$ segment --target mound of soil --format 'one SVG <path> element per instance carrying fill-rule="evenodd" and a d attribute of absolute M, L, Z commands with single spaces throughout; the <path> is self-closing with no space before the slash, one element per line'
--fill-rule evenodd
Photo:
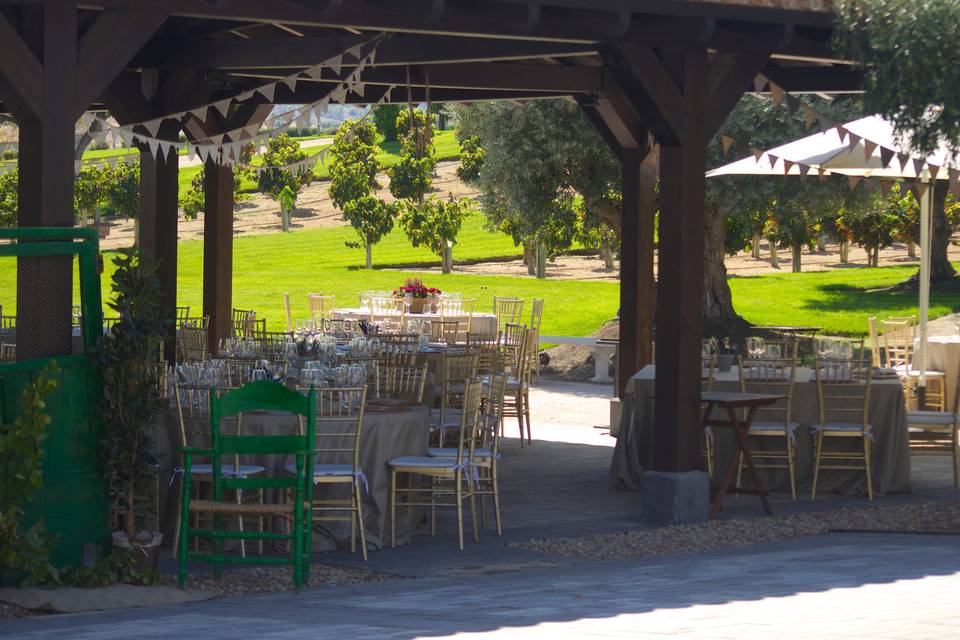
<path fill-rule="evenodd" d="M 541 375 L 545 377 L 578 382 L 589 381 L 594 375 L 595 366 L 593 357 L 588 351 L 586 347 L 574 345 L 559 345 L 541 352 Z M 590 336 L 607 339 L 619 339 L 619 319 L 614 319 L 606 322 L 595 332 Z M 610 376 L 614 375 L 613 362 L 611 362 L 611 369 Z"/>

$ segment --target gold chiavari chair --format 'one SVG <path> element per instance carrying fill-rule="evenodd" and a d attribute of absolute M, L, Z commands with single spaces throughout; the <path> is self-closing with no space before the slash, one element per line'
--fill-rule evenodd
<path fill-rule="evenodd" d="M 174 386 L 174 395 L 179 428 L 178 435 L 181 447 L 194 447 L 207 450 L 211 449 L 210 412 L 210 399 L 211 387 L 206 385 L 190 385 L 177 382 Z M 222 469 L 220 473 L 240 478 L 256 476 L 265 473 L 265 467 L 259 465 L 241 464 L 238 454 L 233 460 L 233 465 Z M 200 464 L 193 463 L 192 468 L 192 478 L 195 495 L 200 496 L 202 484 L 213 483 L 213 465 L 208 463 Z M 245 495 L 238 490 L 236 494 L 236 503 L 239 505 L 245 502 L 263 503 L 263 491 L 259 490 Z M 232 435 L 240 435 L 242 430 L 242 415 L 238 414 L 221 420 L 234 426 Z M 178 543 L 180 531 L 181 509 L 178 508 L 173 549 L 175 554 L 179 548 Z M 237 515 L 239 531 L 244 531 L 243 514 Z M 246 557 L 246 542 L 241 539 L 241 556 Z M 193 526 L 199 527 L 199 514 L 195 512 L 193 516 L 195 521 Z M 260 532 L 264 530 L 264 520 L 261 516 L 258 523 Z M 263 553 L 263 543 L 258 541 L 258 552 Z M 199 549 L 199 538 L 195 538 L 195 549 Z M 175 473 L 182 473 L 182 465 Z"/>
<path fill-rule="evenodd" d="M 953 473 L 955 488 L 960 491 L 960 377 L 958 377 L 952 412 L 926 411 L 907 411 L 907 420 L 909 435 L 909 444 L 912 454 L 950 454 L 953 460 Z"/>
<path fill-rule="evenodd" d="M 713 478 L 715 466 L 715 435 L 711 426 L 706 426 L 703 430 L 703 436 L 702 449 L 704 461 L 709 477 Z M 701 392 L 711 391 L 715 380 L 716 366 L 716 354 L 701 357 Z"/>
<path fill-rule="evenodd" d="M 887 367 L 896 370 L 900 378 L 908 408 L 917 396 L 921 371 L 914 368 L 914 350 L 916 335 L 915 327 L 910 320 L 884 320 L 881 324 L 883 331 L 882 337 Z M 926 406 L 942 412 L 946 409 L 945 384 L 946 373 L 937 371 L 926 371 Z"/>
<path fill-rule="evenodd" d="M 316 389 L 317 403 L 313 478 L 314 484 L 333 490 L 337 485 L 350 487 L 350 498 L 338 497 L 331 492 L 325 495 L 315 488 L 312 503 L 312 523 L 351 522 L 351 552 L 356 552 L 358 530 L 362 559 L 367 560 L 366 542 L 363 521 L 363 492 L 368 490 L 367 478 L 360 465 L 360 448 L 367 394 L 367 386 L 355 387 Z M 295 465 L 287 464 L 287 473 L 296 474 Z M 347 512 L 347 515 L 334 515 L 329 512 Z"/>
<path fill-rule="evenodd" d="M 862 470 L 866 475 L 868 497 L 872 502 L 873 496 L 871 447 L 873 436 L 868 413 L 872 369 L 869 365 L 869 360 L 860 358 L 843 360 L 816 360 L 814 368 L 817 388 L 819 420 L 810 427 L 814 441 L 814 467 L 811 500 L 815 499 L 819 475 L 821 469 Z M 827 440 L 855 440 L 862 445 L 861 451 L 845 449 L 827 450 L 825 445 Z"/>
<path fill-rule="evenodd" d="M 792 498 L 796 500 L 796 434 L 799 424 L 791 420 L 793 395 L 796 369 L 796 348 L 788 357 L 777 359 L 770 358 L 740 359 L 738 364 L 741 392 L 746 393 L 781 395 L 786 398 L 772 405 L 757 408 L 748 436 L 763 446 L 749 450 L 757 468 L 786 469 L 788 473 Z M 738 465 L 736 487 L 740 486 L 742 472 L 743 458 L 741 453 Z"/>
<path fill-rule="evenodd" d="M 417 355 L 419 351 L 420 335 L 411 333 L 398 333 L 396 334 L 386 334 L 378 336 L 381 347 L 381 359 L 382 361 L 405 365 L 414 365 L 417 359 Z"/>
<path fill-rule="evenodd" d="M 405 316 L 405 307 L 402 298 L 391 296 L 373 296 L 368 299 L 368 303 L 370 314 L 370 322 L 376 322 L 385 319 L 398 320 L 402 327 Z"/>
<path fill-rule="evenodd" d="M 485 376 L 497 371 L 502 371 L 503 358 L 501 356 L 500 345 L 498 339 L 493 339 L 483 336 L 469 336 L 466 343 L 467 350 L 478 355 L 478 375 Z"/>
<path fill-rule="evenodd" d="M 450 320 L 458 322 L 458 332 L 457 341 L 465 341 L 472 330 L 472 320 L 475 308 L 476 299 L 453 298 L 441 297 L 439 304 L 439 312 L 442 320 Z"/>
<path fill-rule="evenodd" d="M 190 306 L 177 306 L 176 309 L 177 321 L 176 325 L 178 328 L 184 326 L 185 322 L 190 316 Z"/>
<path fill-rule="evenodd" d="M 437 506 L 457 508 L 457 520 L 458 544 L 460 551 L 464 548 L 463 506 L 466 501 L 469 505 L 474 542 L 479 541 L 479 535 L 476 511 L 474 472 L 475 468 L 476 435 L 479 424 L 480 381 L 469 381 L 464 390 L 464 400 L 455 455 L 451 457 L 405 456 L 392 459 L 388 463 L 390 474 L 390 500 L 391 546 L 396 546 L 396 516 L 398 497 L 406 497 L 406 506 L 410 508 L 418 506 L 431 508 L 431 522 L 435 524 L 435 511 Z M 399 474 L 426 477 L 432 481 L 429 487 L 422 487 L 409 483 L 406 488 L 398 488 L 397 478 Z M 421 502 L 418 496 L 425 496 Z M 452 499 L 448 503 L 443 499 Z"/>
<path fill-rule="evenodd" d="M 294 330 L 294 325 L 289 291 L 283 294 L 283 302 L 285 314 L 286 326 L 287 333 L 293 334 Z"/>
<path fill-rule="evenodd" d="M 331 295 L 325 295 L 321 293 L 308 293 L 307 296 L 309 307 L 311 321 L 316 325 L 329 318 L 331 312 L 335 307 L 335 296 Z"/>
<path fill-rule="evenodd" d="M 202 362 L 209 358 L 207 339 L 207 332 L 206 328 L 187 326 L 182 326 L 177 337 L 177 362 Z"/>
<path fill-rule="evenodd" d="M 542 316 L 544 299 L 534 298 L 531 305 L 531 318 L 529 327 L 531 331 L 535 332 L 536 336 L 536 345 L 537 354 L 532 363 L 533 369 L 536 374 L 537 382 L 540 383 L 540 370 L 539 347 L 539 338 L 542 321 Z"/>
<path fill-rule="evenodd" d="M 878 368 L 881 367 L 881 346 L 877 318 L 871 315 L 868 319 L 868 328 L 871 347 L 871 363 L 874 368 Z"/>
<path fill-rule="evenodd" d="M 522 320 L 522 316 L 524 300 L 519 298 L 493 297 L 493 312 L 497 319 L 498 331 L 503 331 L 507 324 L 520 324 Z"/>
<path fill-rule="evenodd" d="M 455 344 L 459 341 L 461 323 L 457 320 L 442 320 L 433 320 L 429 321 L 429 332 L 430 342 L 438 343 Z"/>
<path fill-rule="evenodd" d="M 234 308 L 232 310 L 232 337 L 237 338 L 247 338 L 252 336 L 253 328 L 253 323 L 256 318 L 256 313 L 252 310 L 245 310 Z"/>
<path fill-rule="evenodd" d="M 468 352 L 454 353 L 444 353 L 441 364 L 440 407 L 436 413 L 431 412 L 431 426 L 439 435 L 439 446 L 444 447 L 446 431 L 456 426 L 459 421 L 459 417 L 454 409 L 459 409 L 464 387 L 467 382 L 477 377 L 478 354 Z"/>
<path fill-rule="evenodd" d="M 358 293 L 359 305 L 362 308 L 369 308 L 369 302 L 371 298 L 392 298 L 392 292 L 388 291 L 371 291 L 369 290 Z"/>
<path fill-rule="evenodd" d="M 422 403 L 425 384 L 427 377 L 427 364 L 410 366 L 381 362 L 377 366 L 377 387 L 381 397 L 403 398 L 418 403 Z"/>
<path fill-rule="evenodd" d="M 525 326 L 508 324 L 503 334 L 506 340 L 502 340 L 502 354 L 504 358 L 504 367 L 508 374 L 504 412 L 504 417 L 515 417 L 518 422 L 521 448 L 524 446 L 524 427 L 526 424 L 527 444 L 532 444 L 529 401 L 530 365 L 531 360 L 528 355 L 531 349 L 536 349 L 531 344 L 531 334 Z M 520 343 L 516 346 L 511 346 L 514 340 Z"/>
<path fill-rule="evenodd" d="M 507 380 L 506 373 L 493 373 L 487 380 L 486 389 L 482 391 L 482 406 L 478 429 L 477 443 L 474 452 L 474 462 L 477 473 L 475 477 L 475 492 L 480 498 L 481 525 L 486 527 L 486 496 L 492 497 L 497 535 L 502 535 L 502 527 L 500 509 L 498 462 L 500 456 L 499 437 Z M 428 456 L 434 457 L 455 458 L 457 454 L 457 448 L 428 448 Z"/>
<path fill-rule="evenodd" d="M 0 343 L 0 362 L 10 362 L 15 361 L 16 357 L 16 344 Z"/>

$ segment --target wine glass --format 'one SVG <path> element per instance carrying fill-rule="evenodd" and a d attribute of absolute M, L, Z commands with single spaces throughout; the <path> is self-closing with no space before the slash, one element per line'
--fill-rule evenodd
<path fill-rule="evenodd" d="M 834 353 L 834 341 L 826 338 L 821 338 L 816 340 L 815 344 L 818 357 L 822 360 L 830 360 Z"/>
<path fill-rule="evenodd" d="M 751 358 L 756 358 L 765 352 L 765 344 L 763 338 L 754 336 L 746 338 L 745 347 Z"/>
<path fill-rule="evenodd" d="M 412 305 L 413 295 L 412 293 L 405 293 L 403 299 L 403 303 L 405 310 L 405 312 L 408 316 L 410 313 L 410 309 Z"/>

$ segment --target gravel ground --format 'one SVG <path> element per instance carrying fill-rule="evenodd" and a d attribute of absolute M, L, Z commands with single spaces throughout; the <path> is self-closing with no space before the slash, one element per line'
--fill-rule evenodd
<path fill-rule="evenodd" d="M 0 603 L 0 620 L 22 618 L 34 615 L 40 615 L 39 612 L 34 612 L 12 605 Z"/>
<path fill-rule="evenodd" d="M 524 543 L 510 543 L 511 547 L 596 560 L 622 557 L 708 551 L 717 548 L 822 534 L 832 530 L 949 533 L 960 535 L 960 501 L 948 501 L 834 510 L 792 516 L 711 521 L 692 525 L 682 525 L 572 538 L 534 539 Z"/>
<path fill-rule="evenodd" d="M 223 596 L 235 596 L 266 592 L 293 590 L 292 567 L 257 567 L 225 570 L 222 580 L 215 579 L 211 573 L 193 573 L 188 575 L 186 587 L 211 591 Z M 372 582 L 381 582 L 401 578 L 398 576 L 374 572 L 366 569 L 316 564 L 312 566 L 309 587 L 340 586 Z M 176 575 L 162 575 L 161 584 L 177 585 Z"/>

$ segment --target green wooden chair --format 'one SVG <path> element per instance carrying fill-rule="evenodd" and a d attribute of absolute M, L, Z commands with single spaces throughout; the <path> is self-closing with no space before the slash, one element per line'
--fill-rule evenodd
<path fill-rule="evenodd" d="M 313 485 L 315 414 L 316 394 L 312 387 L 306 396 L 275 382 L 256 381 L 218 397 L 211 389 L 211 449 L 181 447 L 184 457 L 184 471 L 178 557 L 178 580 L 181 587 L 185 585 L 188 562 L 213 563 L 215 577 L 220 577 L 223 563 L 292 564 L 294 585 L 298 589 L 309 581 L 312 542 L 311 509 Z M 305 418 L 306 428 L 296 435 L 222 435 L 219 429 L 221 417 L 260 410 L 285 411 Z M 232 464 L 236 455 L 275 455 L 293 458 L 292 475 L 279 464 L 280 474 L 246 477 L 222 473 L 221 469 Z M 252 556 L 224 555 L 222 542 L 229 539 L 289 541 L 290 556 Z M 224 516 L 239 514 L 260 517 L 279 516 L 293 523 L 287 533 L 224 530 Z M 213 498 L 209 500 L 191 500 L 191 470 L 193 456 L 209 457 L 212 463 Z M 280 504 L 239 504 L 234 500 L 224 499 L 227 491 L 272 489 L 292 494 L 293 499 Z M 191 536 L 213 540 L 213 553 L 190 551 L 188 542 Z M 190 513 L 202 513 L 213 515 L 211 529 L 191 526 Z"/>

